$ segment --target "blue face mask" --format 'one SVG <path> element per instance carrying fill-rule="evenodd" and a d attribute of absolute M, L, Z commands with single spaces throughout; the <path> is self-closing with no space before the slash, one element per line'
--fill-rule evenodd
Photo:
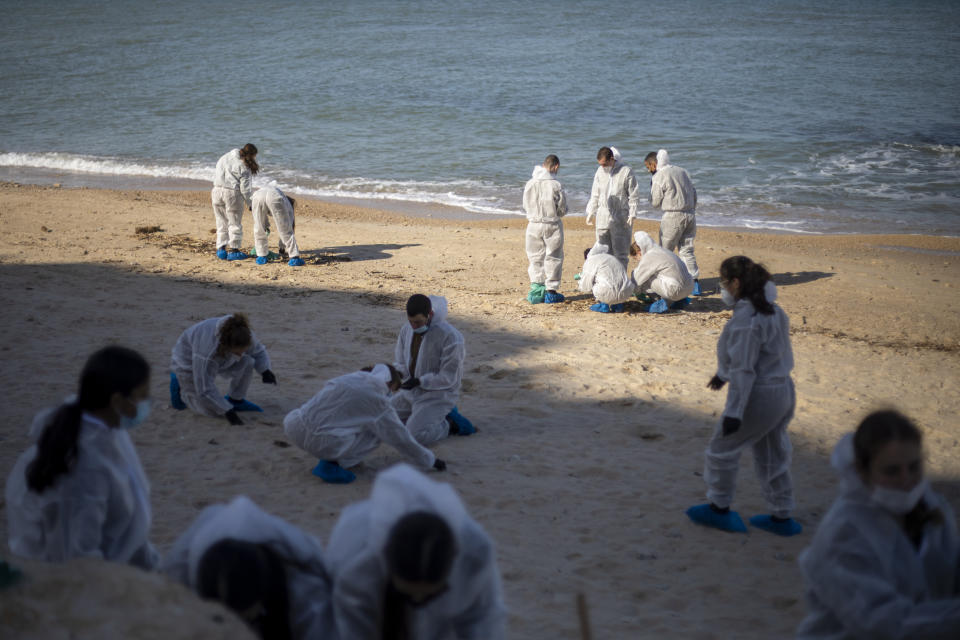
<path fill-rule="evenodd" d="M 428 331 L 429 327 L 429 325 L 424 325 L 415 329 L 413 329 L 413 333 L 418 334 L 423 334 Z"/>
<path fill-rule="evenodd" d="M 137 402 L 137 411 L 134 417 L 130 417 L 122 415 L 120 417 L 120 427 L 129 430 L 133 429 L 140 425 L 146 420 L 150 413 L 151 407 L 151 402 L 149 398 Z"/>

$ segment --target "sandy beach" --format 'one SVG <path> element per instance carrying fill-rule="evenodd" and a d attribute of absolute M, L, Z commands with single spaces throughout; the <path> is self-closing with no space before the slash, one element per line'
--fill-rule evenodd
<path fill-rule="evenodd" d="M 575 596 L 586 594 L 595 638 L 788 638 L 805 613 L 797 559 L 833 498 L 836 484 L 828 459 L 834 443 L 872 408 L 895 405 L 922 425 L 933 485 L 960 511 L 960 237 L 779 235 L 700 229 L 695 247 L 707 295 L 683 311 L 654 317 L 633 301 L 625 314 L 594 314 L 573 281 L 594 232 L 579 217 L 566 221 L 565 304 L 532 306 L 524 300 L 528 284 L 521 218 L 474 220 L 425 218 L 301 199 L 297 205 L 297 237 L 307 267 L 216 260 L 208 191 L 120 191 L 29 186 L 0 183 L 0 312 L 5 416 L 0 431 L 0 467 L 4 476 L 25 447 L 32 414 L 73 392 L 81 365 L 92 351 L 113 341 L 140 350 L 153 365 L 151 418 L 133 436 L 152 486 L 153 541 L 164 552 L 204 506 L 241 494 L 326 541 L 342 507 L 367 496 L 376 473 L 401 459 L 394 450 L 381 446 L 349 486 L 325 485 L 309 473 L 316 460 L 287 443 L 281 426 L 284 415 L 310 398 L 327 379 L 391 358 L 406 298 L 416 292 L 444 295 L 450 301 L 450 320 L 465 336 L 468 355 L 459 410 L 480 428 L 478 435 L 444 441 L 434 448 L 449 470 L 431 477 L 451 483 L 496 543 L 513 638 L 579 638 Z M 803 534 L 787 540 L 758 531 L 736 536 L 694 526 L 684 515 L 685 507 L 705 501 L 701 455 L 726 397 L 705 387 L 715 368 L 715 343 L 729 315 L 715 292 L 720 261 L 742 253 L 766 264 L 779 288 L 779 303 L 791 319 L 798 406 L 791 428 L 794 447 L 793 474 Z M 22 585 L 0 594 L 0 619 L 12 621 L 13 637 L 238 637 L 229 614 L 155 575 L 83 561 L 56 568 L 11 559 L 28 573 Z M 240 427 L 170 408 L 166 382 L 170 351 L 181 330 L 201 319 L 243 310 L 272 357 L 278 387 L 254 383 L 248 397 L 265 408 Z M 748 455 L 743 456 L 736 509 L 745 517 L 766 511 Z M 251 215 L 244 212 L 244 248 L 253 246 Z M 6 505 L 1 505 L 0 536 L 6 548 Z M 640 222 L 634 227 L 656 234 L 656 223 Z"/>

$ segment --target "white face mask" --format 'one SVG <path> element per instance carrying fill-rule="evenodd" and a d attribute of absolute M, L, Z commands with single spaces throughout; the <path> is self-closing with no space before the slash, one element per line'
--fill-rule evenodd
<path fill-rule="evenodd" d="M 923 496 L 929 484 L 928 479 L 924 479 L 909 491 L 904 491 L 880 487 L 876 487 L 872 490 L 871 497 L 872 501 L 891 513 L 900 516 L 907 514 L 915 508 Z"/>
<path fill-rule="evenodd" d="M 422 334 L 428 331 L 429 329 L 429 325 L 424 325 L 422 326 L 412 330 L 414 334 Z"/>
<path fill-rule="evenodd" d="M 150 413 L 151 407 L 151 402 L 149 398 L 137 402 L 137 410 L 136 414 L 133 418 L 120 414 L 120 427 L 124 429 L 130 430 L 140 425 L 146 420 Z"/>
<path fill-rule="evenodd" d="M 721 297 L 722 301 L 726 306 L 731 307 L 735 305 L 736 299 L 725 287 L 721 286 Z"/>

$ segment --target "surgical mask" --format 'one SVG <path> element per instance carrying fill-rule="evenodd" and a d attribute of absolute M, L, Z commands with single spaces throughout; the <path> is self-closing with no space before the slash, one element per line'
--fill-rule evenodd
<path fill-rule="evenodd" d="M 923 496 L 929 484 L 925 478 L 909 491 L 896 490 L 883 487 L 875 487 L 871 494 L 872 501 L 891 513 L 900 516 L 907 514 L 915 508 Z"/>
<path fill-rule="evenodd" d="M 146 420 L 150 413 L 151 407 L 151 402 L 149 398 L 137 402 L 137 410 L 136 414 L 133 418 L 123 415 L 120 416 L 120 427 L 129 430 L 134 428 L 142 424 Z"/>
<path fill-rule="evenodd" d="M 721 286 L 721 298 L 723 303 L 729 307 L 735 306 L 736 299 L 725 287 Z"/>
<path fill-rule="evenodd" d="M 429 328 L 429 325 L 424 325 L 415 329 L 413 329 L 413 333 L 418 334 L 423 334 L 427 332 Z"/>

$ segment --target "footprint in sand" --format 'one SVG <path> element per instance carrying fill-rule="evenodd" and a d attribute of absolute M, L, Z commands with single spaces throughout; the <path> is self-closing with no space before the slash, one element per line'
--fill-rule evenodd
<path fill-rule="evenodd" d="M 499 380 L 507 377 L 513 374 L 514 372 L 510 370 L 505 369 L 501 369 L 496 371 L 488 376 L 489 379 Z"/>

